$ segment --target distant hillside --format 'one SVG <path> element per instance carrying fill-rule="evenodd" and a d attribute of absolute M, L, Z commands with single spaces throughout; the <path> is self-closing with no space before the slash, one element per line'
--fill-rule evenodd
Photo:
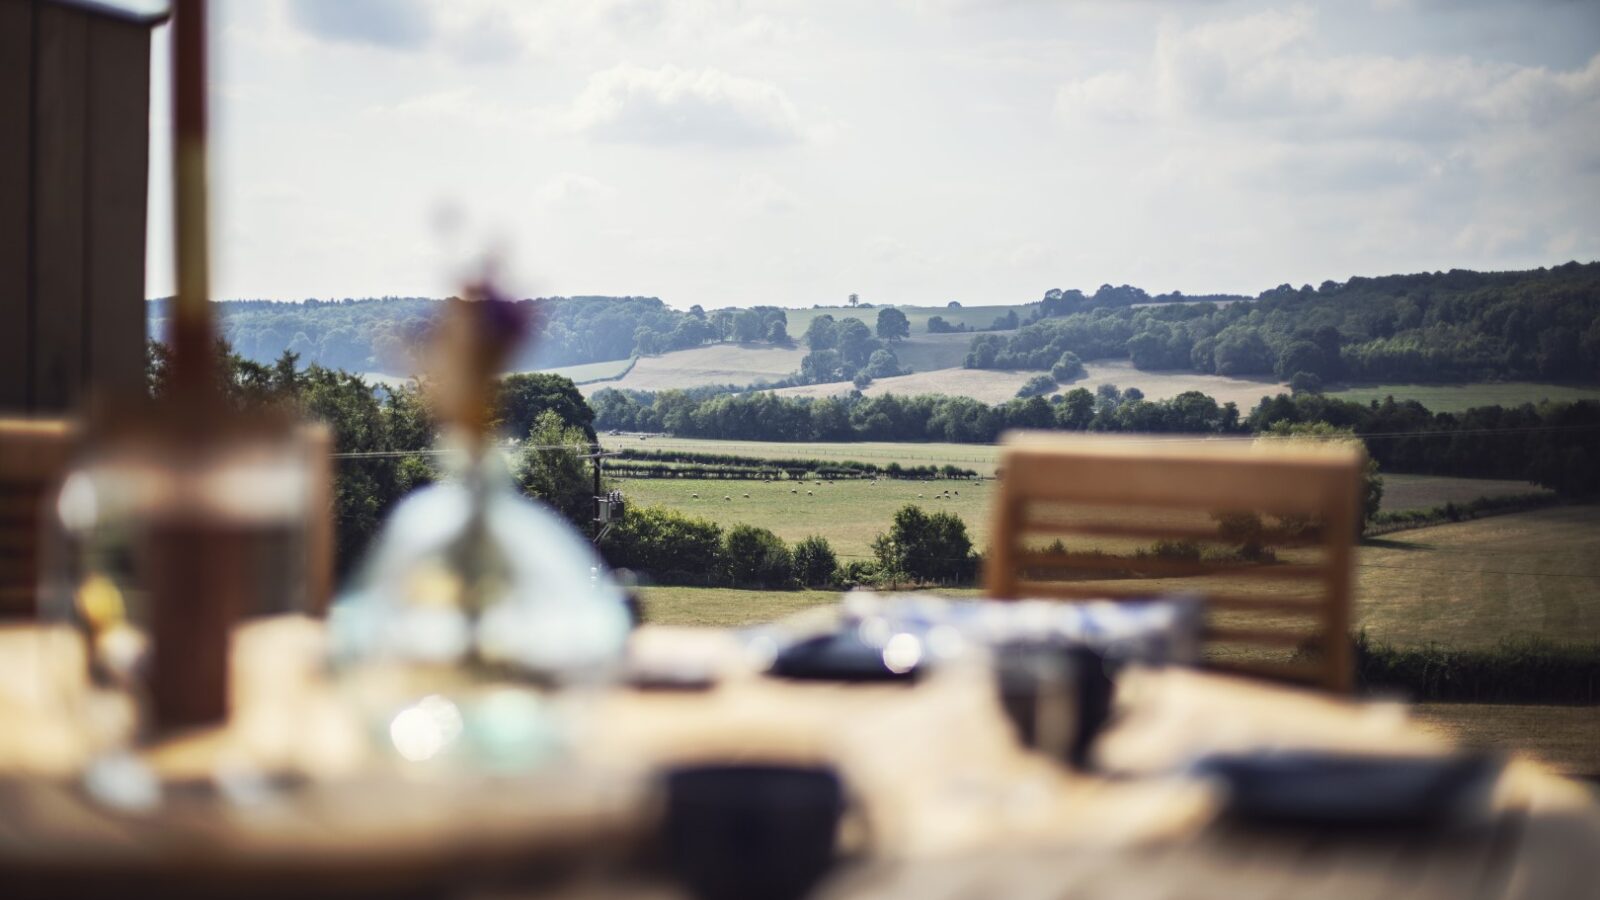
<path fill-rule="evenodd" d="M 554 297 L 525 300 L 537 312 L 538 336 L 513 364 L 523 370 L 581 366 L 644 357 L 631 374 L 640 384 L 673 382 L 669 370 L 695 362 L 695 385 L 714 377 L 736 385 L 787 378 L 789 384 L 835 383 L 956 367 L 1018 371 L 1051 369 L 1066 352 L 1086 361 L 1126 360 L 1140 370 L 1169 370 L 1288 381 L 1299 375 L 1302 387 L 1341 381 L 1469 381 L 1519 379 L 1600 384 L 1600 264 L 1570 263 L 1550 269 L 1495 273 L 1455 271 L 1324 282 L 1320 287 L 1281 285 L 1251 298 L 1229 295 L 1150 294 L 1136 287 L 1103 285 L 1093 292 L 1051 289 L 1036 302 L 990 307 L 861 305 L 794 309 L 767 307 L 675 310 L 656 297 Z M 438 301 L 425 298 L 386 297 L 356 300 L 232 301 L 219 304 L 222 335 L 246 358 L 266 363 L 288 350 L 303 360 L 357 372 L 402 374 L 410 368 L 405 349 L 427 330 Z M 900 336 L 880 333 L 879 318 L 890 308 L 903 318 Z M 150 301 L 151 335 L 161 335 L 165 301 Z M 672 353 L 697 348 L 723 348 L 696 362 Z M 609 366 L 580 369 L 602 376 Z"/>
<path fill-rule="evenodd" d="M 1249 301 L 1219 305 L 1208 303 L 1108 309 L 1089 296 L 1051 292 L 1035 311 L 1035 321 L 1012 334 L 975 337 L 965 364 L 973 369 L 1040 370 L 1054 366 L 1066 355 L 1082 360 L 1127 359 L 1143 370 L 1185 370 L 1226 376 L 1273 377 L 1312 389 L 1333 381 L 1412 381 L 1459 382 L 1522 379 L 1600 383 L 1600 263 L 1573 263 L 1549 269 L 1494 273 L 1455 271 L 1324 282 L 1320 287 L 1281 285 Z"/>

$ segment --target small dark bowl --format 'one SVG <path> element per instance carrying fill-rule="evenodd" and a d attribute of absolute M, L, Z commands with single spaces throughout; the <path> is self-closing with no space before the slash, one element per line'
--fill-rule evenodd
<path fill-rule="evenodd" d="M 1087 768 L 1091 746 L 1109 716 L 1113 687 L 1102 656 L 1089 648 L 1053 642 L 1035 641 L 1006 644 L 997 648 L 996 666 L 1000 702 L 1024 746 L 1055 754 L 1075 768 Z M 1066 733 L 1051 735 L 1040 718 L 1041 713 L 1059 714 Z"/>
<path fill-rule="evenodd" d="M 885 663 L 883 649 L 864 642 L 853 628 L 841 632 L 823 635 L 798 642 L 782 650 L 768 671 L 771 676 L 793 680 L 857 682 L 914 682 L 922 672 L 921 663 L 896 672 Z"/>
<path fill-rule="evenodd" d="M 664 775 L 665 803 L 662 842 L 671 870 L 696 896 L 705 900 L 797 900 L 811 890 L 833 864 L 845 796 L 841 780 L 833 769 L 758 765 L 681 767 Z"/>

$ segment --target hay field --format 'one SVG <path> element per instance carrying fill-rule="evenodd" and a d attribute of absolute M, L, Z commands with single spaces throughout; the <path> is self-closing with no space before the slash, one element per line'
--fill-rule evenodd
<path fill-rule="evenodd" d="M 627 375 L 617 380 L 583 386 L 585 395 L 604 388 L 632 389 L 654 391 L 726 384 L 748 385 L 760 380 L 776 380 L 797 371 L 805 351 L 802 347 L 784 348 L 762 343 L 718 343 L 656 356 L 641 357 Z"/>
<path fill-rule="evenodd" d="M 1287 391 L 1287 386 L 1281 383 L 1177 371 L 1141 371 L 1127 361 L 1098 361 L 1085 364 L 1086 376 L 1062 386 L 1062 390 L 1082 387 L 1092 390 L 1102 384 L 1112 384 L 1122 389 L 1137 387 L 1151 400 L 1166 399 L 1187 391 L 1200 391 L 1216 399 L 1218 403 L 1235 402 L 1245 414 L 1264 397 Z M 986 403 L 1000 403 L 1012 399 L 1022 385 L 1039 372 L 1031 370 L 1010 371 L 950 368 L 916 372 L 910 375 L 875 380 L 863 392 L 867 397 L 891 393 L 899 395 L 938 394 L 970 397 Z M 816 397 L 844 395 L 855 389 L 848 382 L 782 388 L 776 392 L 782 395 Z"/>

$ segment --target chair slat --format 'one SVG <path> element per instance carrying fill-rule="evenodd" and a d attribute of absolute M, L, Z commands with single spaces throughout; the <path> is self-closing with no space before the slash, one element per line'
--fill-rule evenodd
<path fill-rule="evenodd" d="M 1186 540 L 1208 542 L 1232 543 L 1228 538 L 1223 537 L 1216 526 L 1196 526 L 1186 525 L 1150 526 L 1108 522 L 1066 522 L 1030 517 L 1019 527 L 1019 531 L 1031 535 L 1044 537 L 1073 535 L 1142 540 Z M 1305 546 L 1317 544 L 1322 538 L 1320 528 L 1288 530 L 1280 528 L 1265 528 L 1258 537 L 1262 544 L 1274 546 Z"/>
<path fill-rule="evenodd" d="M 1142 558 L 1125 556 L 1038 552 L 1024 552 L 1017 555 L 1016 566 L 1024 570 L 1056 570 L 1082 572 L 1118 571 L 1143 573 L 1160 577 L 1237 576 L 1256 578 L 1316 579 L 1325 577 L 1325 569 L 1322 565 L 1259 563 L 1212 563 L 1153 557 Z"/>

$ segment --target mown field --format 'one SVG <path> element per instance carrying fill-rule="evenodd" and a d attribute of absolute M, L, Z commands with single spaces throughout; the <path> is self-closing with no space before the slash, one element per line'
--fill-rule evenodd
<path fill-rule="evenodd" d="M 1548 400 L 1557 401 L 1600 399 L 1600 387 L 1586 387 L 1525 382 L 1488 382 L 1457 385 L 1398 384 L 1357 386 L 1327 392 L 1329 396 L 1364 403 L 1393 396 L 1398 400 L 1416 400 L 1432 411 L 1458 412 L 1474 407 L 1494 405 L 1511 406 Z"/>
<path fill-rule="evenodd" d="M 1492 646 L 1505 638 L 1540 637 L 1556 641 L 1593 640 L 1600 635 L 1600 506 L 1564 506 L 1393 533 L 1369 542 L 1359 551 L 1359 620 L 1374 638 L 1397 644 L 1437 643 L 1452 647 Z"/>

